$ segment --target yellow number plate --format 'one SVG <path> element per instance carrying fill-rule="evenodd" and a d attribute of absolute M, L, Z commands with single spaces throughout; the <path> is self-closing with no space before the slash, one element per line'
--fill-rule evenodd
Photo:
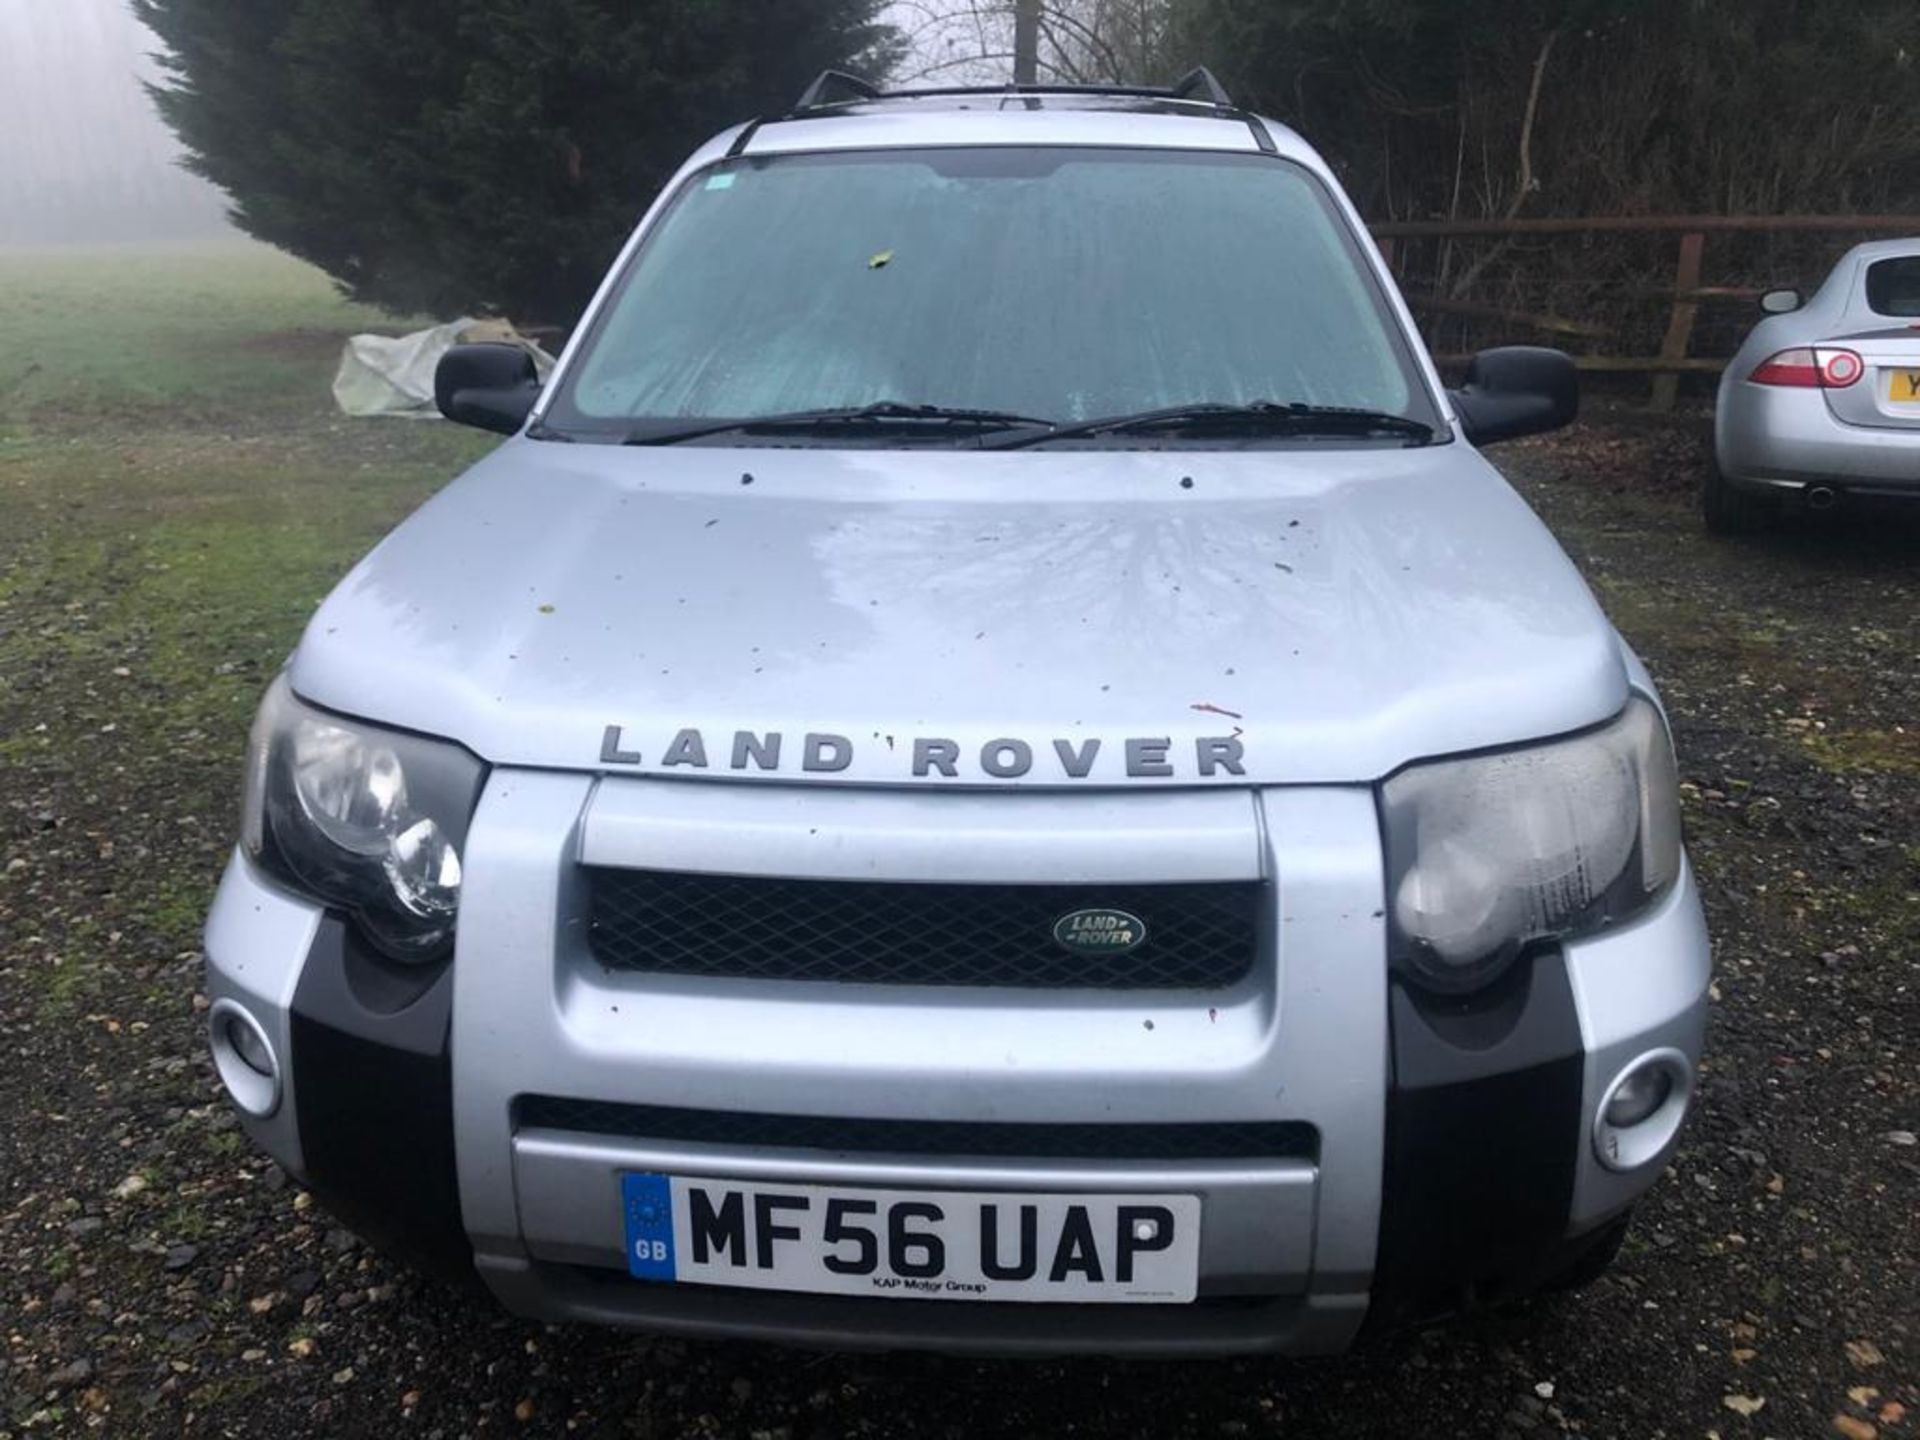
<path fill-rule="evenodd" d="M 1920 404 L 1920 370 L 1907 370 L 1889 371 L 1889 400 L 1898 403 L 1911 403 Z"/>

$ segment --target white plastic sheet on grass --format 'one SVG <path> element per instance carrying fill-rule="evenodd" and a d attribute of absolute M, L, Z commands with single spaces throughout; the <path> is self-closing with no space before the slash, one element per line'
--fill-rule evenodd
<path fill-rule="evenodd" d="M 455 344 L 496 341 L 521 345 L 533 358 L 536 370 L 543 382 L 554 366 L 554 358 L 503 321 L 476 321 L 469 317 L 398 337 L 362 334 L 348 338 L 331 388 L 339 408 L 348 415 L 438 418 L 433 392 L 434 373 L 440 357 Z"/>

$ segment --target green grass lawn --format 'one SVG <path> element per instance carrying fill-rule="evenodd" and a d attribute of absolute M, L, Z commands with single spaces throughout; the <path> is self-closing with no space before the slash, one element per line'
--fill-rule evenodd
<path fill-rule="evenodd" d="M 83 424 L 113 430 L 134 421 L 211 420 L 259 409 L 299 411 L 316 397 L 315 380 L 347 333 L 393 325 L 376 311 L 345 303 L 320 271 L 271 249 L 238 239 L 199 247 L 149 251 L 115 248 L 0 253 L 0 322 L 4 322 L 8 357 L 0 366 L 0 422 L 16 429 L 33 422 L 65 428 Z"/>
<path fill-rule="evenodd" d="M 115 925 L 162 953 L 194 946 L 205 899 L 231 835 L 239 753 L 255 701 L 322 594 L 394 523 L 488 448 L 486 437 L 436 422 L 347 419 L 333 408 L 329 386 L 343 338 L 354 331 L 415 326 L 343 301 L 320 272 L 263 247 L 237 241 L 197 250 L 0 253 L 0 330 L 9 341 L 0 373 L 0 823 L 0 866 L 28 862 L 0 876 L 0 960 L 25 937 L 40 939 L 61 962 L 46 974 L 53 994 L 83 1002 L 107 958 L 88 940 L 100 891 L 116 894 Z M 22 904 L 43 860 L 73 860 L 72 845 L 96 845 L 86 894 L 60 888 Z"/>

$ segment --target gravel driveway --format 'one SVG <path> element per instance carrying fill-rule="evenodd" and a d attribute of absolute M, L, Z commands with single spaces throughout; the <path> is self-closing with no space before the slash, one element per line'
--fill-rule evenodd
<path fill-rule="evenodd" d="M 1920 524 L 1859 517 L 1744 543 L 1708 542 L 1691 510 L 1699 427 L 1601 423 L 1501 454 L 1661 682 L 1678 726 L 1690 837 L 1719 954 L 1709 1060 L 1698 1117 L 1613 1275 L 1587 1293 L 1466 1320 L 1335 1363 L 976 1363 L 915 1356 L 827 1356 L 528 1326 L 408 1276 L 369 1253 L 240 1139 L 202 1055 L 193 924 L 229 839 L 238 742 L 263 657 L 284 647 L 299 609 L 235 636 L 183 608 L 118 617 L 85 577 L 152 564 L 129 526 L 120 560 L 112 513 L 98 518 L 106 572 L 58 559 L 66 512 L 58 490 L 1 491 L 0 690 L 0 1437 L 97 1429 L 113 1434 L 972 1436 L 995 1434 L 1705 1437 L 1920 1436 L 1920 1046 Z M 142 653 L 185 652 L 232 680 L 223 707 L 182 713 L 161 683 L 132 705 L 115 686 L 143 679 L 116 636 L 138 632 Z"/>

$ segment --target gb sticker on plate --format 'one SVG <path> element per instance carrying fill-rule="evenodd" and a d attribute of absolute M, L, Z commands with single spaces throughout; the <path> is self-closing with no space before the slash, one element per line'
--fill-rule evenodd
<path fill-rule="evenodd" d="M 627 1236 L 627 1259 L 630 1273 L 637 1278 L 658 1281 L 676 1280 L 671 1188 L 670 1178 L 664 1174 L 627 1172 L 622 1177 L 622 1194 Z"/>

